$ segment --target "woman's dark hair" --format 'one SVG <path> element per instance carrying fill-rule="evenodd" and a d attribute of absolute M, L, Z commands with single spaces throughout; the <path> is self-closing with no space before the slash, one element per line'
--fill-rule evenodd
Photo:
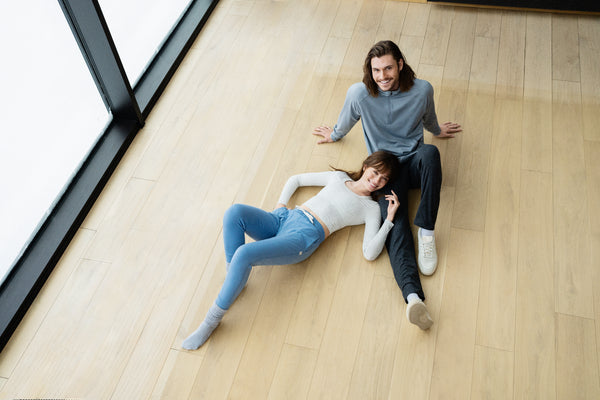
<path fill-rule="evenodd" d="M 414 71 L 407 63 L 402 53 L 398 47 L 394 42 L 387 40 L 376 43 L 368 53 L 363 66 L 363 82 L 367 88 L 368 92 L 374 97 L 378 97 L 378 86 L 374 79 L 373 79 L 371 62 L 372 58 L 380 58 L 390 53 L 396 62 L 403 61 L 403 67 L 399 74 L 399 89 L 402 91 L 408 91 L 413 86 L 416 76 Z"/>
<path fill-rule="evenodd" d="M 381 151 L 381 150 L 373 153 L 364 160 L 361 167 L 358 171 L 351 172 L 332 167 L 334 170 L 344 172 L 353 180 L 356 181 L 360 179 L 367 167 L 372 167 L 379 172 L 388 176 L 390 181 L 394 180 L 400 168 L 400 164 L 396 155 L 387 151 Z M 372 193 L 372 197 L 376 200 L 376 196 Z"/>

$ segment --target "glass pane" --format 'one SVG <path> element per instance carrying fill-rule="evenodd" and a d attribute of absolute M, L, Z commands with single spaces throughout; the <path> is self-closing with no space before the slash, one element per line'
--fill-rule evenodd
<path fill-rule="evenodd" d="M 133 86 L 140 76 L 155 53 L 159 48 L 165 38 L 187 7 L 191 0 L 98 0 L 129 80 Z"/>
<path fill-rule="evenodd" d="M 24 2 L 0 2 L 0 35 L 3 52 L 3 61 L 0 65 L 0 85 L 2 92 L 0 99 L 0 180 L 1 184 L 0 209 L 0 281 L 4 280 L 5 275 L 40 222 L 47 214 L 56 199 L 102 131 L 108 120 L 109 116 L 74 38 L 57 1 L 31 0 Z"/>

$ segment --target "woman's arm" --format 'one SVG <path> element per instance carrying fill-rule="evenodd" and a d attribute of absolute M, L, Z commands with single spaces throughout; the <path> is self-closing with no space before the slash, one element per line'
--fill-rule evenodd
<path fill-rule="evenodd" d="M 392 194 L 384 196 L 388 201 L 387 218 L 380 227 L 380 214 L 379 207 L 373 207 L 368 212 L 365 219 L 365 230 L 363 240 L 363 255 L 367 260 L 372 261 L 376 259 L 382 251 L 387 235 L 393 226 L 393 221 L 396 212 L 399 207 L 399 202 L 396 194 L 392 190 Z"/>
<path fill-rule="evenodd" d="M 298 187 L 307 186 L 325 186 L 329 181 L 335 172 L 333 171 L 328 171 L 324 172 L 308 173 L 295 175 L 290 177 L 285 184 L 278 201 L 277 207 L 286 207 L 290 199 L 297 189 Z"/>

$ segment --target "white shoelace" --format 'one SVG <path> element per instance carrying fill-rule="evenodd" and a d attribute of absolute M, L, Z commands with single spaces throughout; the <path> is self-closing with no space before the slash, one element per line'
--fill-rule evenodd
<path fill-rule="evenodd" d="M 423 255 L 428 258 L 432 258 L 433 257 L 434 245 L 433 237 L 422 236 L 421 241 L 421 250 Z"/>

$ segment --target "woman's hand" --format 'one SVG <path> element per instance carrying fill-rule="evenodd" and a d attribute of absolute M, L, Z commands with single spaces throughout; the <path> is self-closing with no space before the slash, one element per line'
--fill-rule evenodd
<path fill-rule="evenodd" d="M 400 204 L 397 196 L 394 191 L 391 191 L 392 194 L 385 195 L 385 199 L 388 200 L 387 217 L 386 219 L 392 222 L 398 209 Z"/>
<path fill-rule="evenodd" d="M 284 207 L 286 207 L 286 205 L 281 203 L 278 203 L 275 208 L 276 209 Z"/>

